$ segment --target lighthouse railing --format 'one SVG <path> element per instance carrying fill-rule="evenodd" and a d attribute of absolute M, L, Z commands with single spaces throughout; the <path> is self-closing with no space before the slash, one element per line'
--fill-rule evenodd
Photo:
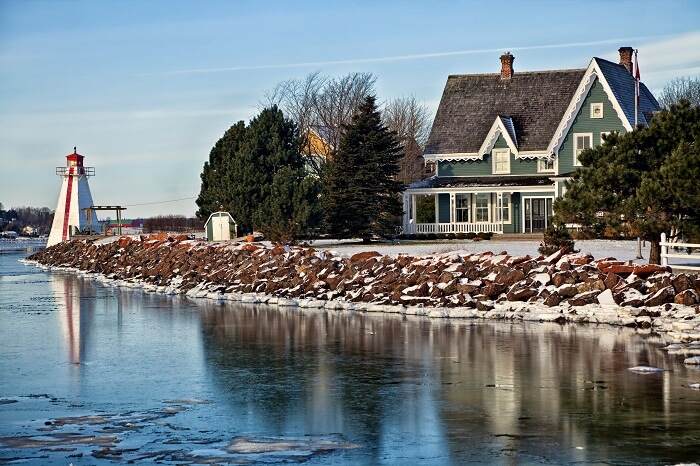
<path fill-rule="evenodd" d="M 64 167 L 56 167 L 56 175 L 63 176 L 67 176 L 71 174 L 70 172 L 71 168 L 73 169 L 72 175 L 95 176 L 95 167 L 67 167 L 63 166 Z"/>

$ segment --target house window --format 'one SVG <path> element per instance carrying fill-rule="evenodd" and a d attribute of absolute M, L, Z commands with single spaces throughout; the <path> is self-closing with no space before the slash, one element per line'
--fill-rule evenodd
<path fill-rule="evenodd" d="M 499 208 L 498 202 L 496 203 L 495 208 L 495 217 L 497 222 L 510 223 L 510 193 L 503 193 L 502 196 L 501 206 Z M 503 217 L 501 221 L 501 219 L 501 212 Z"/>
<path fill-rule="evenodd" d="M 600 145 L 603 145 L 605 141 L 604 140 L 603 138 L 608 136 L 611 132 L 609 131 L 605 132 L 601 132 L 600 135 Z"/>
<path fill-rule="evenodd" d="M 503 150 L 493 150 L 493 174 L 506 174 L 510 173 L 510 151 L 507 149 Z"/>
<path fill-rule="evenodd" d="M 555 162 L 553 158 L 545 158 L 543 159 L 538 159 L 538 172 L 554 172 L 555 170 Z"/>
<path fill-rule="evenodd" d="M 469 222 L 469 194 L 455 194 L 455 221 L 458 223 L 465 223 Z"/>
<path fill-rule="evenodd" d="M 591 148 L 592 138 L 592 133 L 575 133 L 574 136 L 574 166 L 581 166 L 579 160 L 579 156 L 582 151 Z"/>
<path fill-rule="evenodd" d="M 590 108 L 591 113 L 590 116 L 592 119 L 596 119 L 603 118 L 603 103 L 592 103 Z"/>
<path fill-rule="evenodd" d="M 475 216 L 477 222 L 489 222 L 489 194 L 485 193 L 480 193 L 476 195 L 475 208 Z"/>

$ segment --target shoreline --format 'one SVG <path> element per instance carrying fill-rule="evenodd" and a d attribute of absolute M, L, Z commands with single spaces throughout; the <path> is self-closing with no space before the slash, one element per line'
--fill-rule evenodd
<path fill-rule="evenodd" d="M 189 298 L 311 309 L 386 313 L 444 318 L 600 324 L 631 327 L 665 334 L 669 343 L 684 344 L 700 342 L 700 279 L 696 274 L 672 274 L 668 268 L 617 261 L 610 258 L 595 260 L 591 255 L 556 253 L 548 257 L 511 256 L 503 252 L 469 254 L 459 250 L 422 258 L 399 254 L 395 259 L 369 250 L 348 256 L 311 248 L 267 246 L 247 243 L 210 243 L 162 235 L 134 239 L 123 237 L 111 243 L 98 244 L 84 240 L 62 243 L 35 254 L 22 261 L 49 270 L 77 272 L 111 286 L 131 288 L 167 295 L 183 295 Z"/>

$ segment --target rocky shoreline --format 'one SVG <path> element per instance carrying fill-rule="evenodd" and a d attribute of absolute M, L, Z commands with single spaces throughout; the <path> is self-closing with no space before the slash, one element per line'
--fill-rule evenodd
<path fill-rule="evenodd" d="M 558 252 L 548 257 L 512 256 L 505 252 L 472 254 L 462 251 L 424 257 L 401 255 L 394 258 L 369 251 L 347 257 L 328 251 L 286 246 L 268 247 L 258 243 L 210 243 L 160 234 L 136 239 L 125 236 L 111 242 L 75 240 L 50 247 L 27 258 L 43 267 L 76 270 L 122 286 L 142 288 L 147 291 L 201 298 L 315 308 L 424 315 L 436 318 L 477 318 L 551 322 L 598 323 L 647 329 L 667 334 L 669 342 L 682 343 L 700 342 L 700 277 L 696 274 L 672 274 L 669 268 L 618 261 L 612 258 L 594 259 L 591 255 Z"/>

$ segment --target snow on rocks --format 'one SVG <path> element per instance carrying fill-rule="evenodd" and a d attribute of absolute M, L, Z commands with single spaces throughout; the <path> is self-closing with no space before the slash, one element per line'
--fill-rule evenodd
<path fill-rule="evenodd" d="M 590 322 L 652 329 L 666 333 L 677 343 L 700 341 L 700 279 L 697 274 L 670 274 L 670 268 L 605 258 L 597 261 L 589 254 L 557 252 L 547 257 L 514 256 L 507 253 L 453 251 L 419 258 L 403 254 L 392 257 L 365 250 L 348 257 L 332 251 L 317 251 L 312 248 L 281 246 L 268 247 L 257 243 L 210 243 L 160 234 L 137 239 L 124 237 L 108 242 L 81 239 L 55 245 L 29 257 L 41 266 L 76 270 L 101 277 L 117 286 L 138 287 L 148 291 L 170 294 L 180 293 L 192 298 L 273 304 L 277 306 L 404 313 L 442 318 L 481 318 L 567 322 Z"/>

